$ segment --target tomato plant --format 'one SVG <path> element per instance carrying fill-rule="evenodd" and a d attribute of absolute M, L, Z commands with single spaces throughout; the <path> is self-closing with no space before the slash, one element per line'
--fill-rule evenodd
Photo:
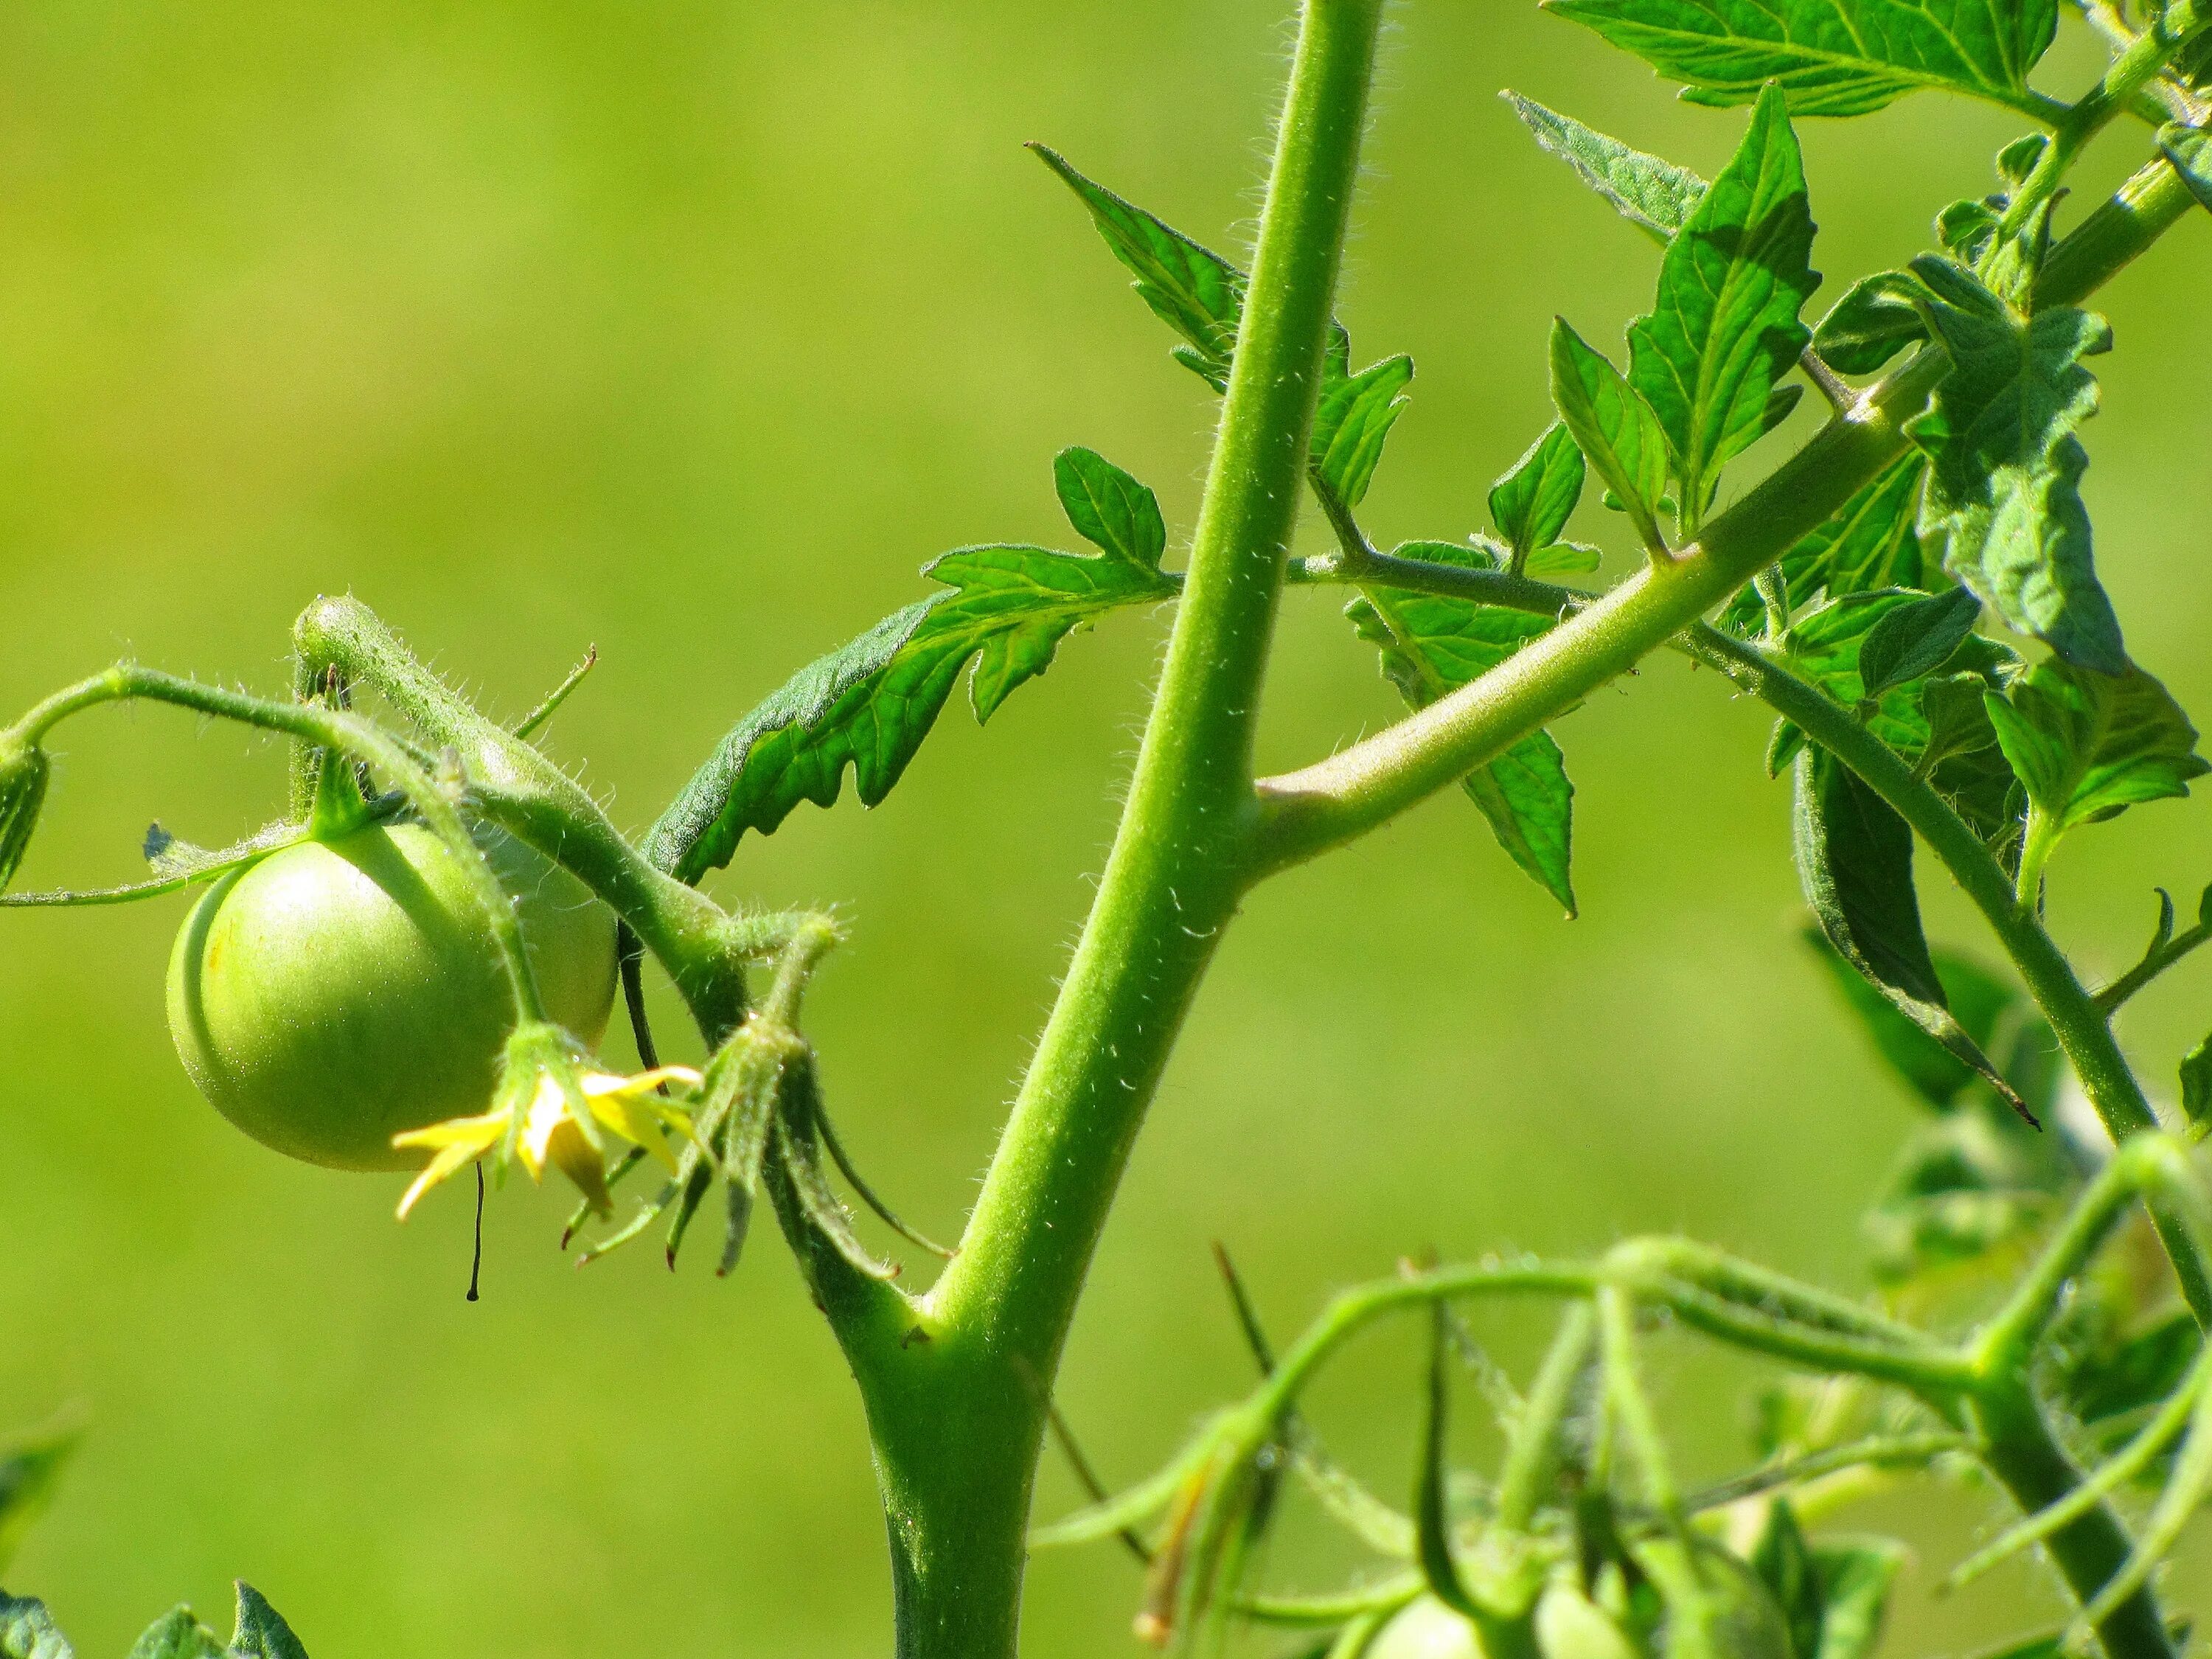
<path fill-rule="evenodd" d="M 186 1062 L 222 1109 L 272 1145 L 358 1167 L 428 1154 L 401 1208 L 469 1164 L 558 1169 L 580 1189 L 586 1260 L 661 1226 L 671 1266 L 713 1198 L 729 1272 L 764 1197 L 862 1392 L 881 1489 L 903 1659 L 1008 1659 L 1030 1549 L 1115 1539 L 1143 1564 L 1139 1632 L 1188 1653 L 1218 1654 L 1244 1626 L 1290 1631 L 1315 1658 L 1477 1650 L 1494 1659 L 1864 1659 L 1878 1641 L 1901 1560 L 1896 1541 L 1829 1528 L 1833 1510 L 1896 1480 L 1976 1482 L 2009 1506 L 2006 1525 L 1951 1578 L 2039 1552 L 2072 1613 L 2013 1652 L 2172 1659 L 2179 1638 L 2159 1573 L 2212 1486 L 2212 1192 L 2197 1146 L 2212 1118 L 2212 1040 L 2181 1058 L 2163 1111 L 2113 1028 L 2123 1005 L 2212 937 L 2212 889 L 2188 925 L 2166 892 L 2141 961 L 2094 987 L 2059 939 L 2045 901 L 2086 832 L 2211 771 L 2187 714 L 2123 635 L 2081 489 L 2108 327 L 2087 303 L 2212 197 L 2212 22 L 2195 0 L 2081 4 L 2106 66 L 2069 100 L 2029 84 L 2059 26 L 2056 0 L 1553 1 L 1732 122 L 1734 155 L 1711 180 L 1523 98 L 1513 106 L 1540 145 L 1651 240 L 1655 295 L 1618 351 L 1560 319 L 1544 343 L 1554 415 L 1487 493 L 1487 526 L 1378 546 L 1364 499 L 1413 379 L 1403 353 L 1361 366 L 1334 307 L 1382 25 L 1382 0 L 1306 0 L 1249 270 L 1042 149 L 1190 370 L 1223 399 L 1200 517 L 1179 569 L 1152 490 L 1091 448 L 1057 456 L 1055 490 L 1082 552 L 1007 543 L 960 548 L 927 568 L 936 590 L 802 671 L 740 720 L 645 836 L 631 840 L 565 771 L 430 672 L 358 602 L 321 599 L 300 617 L 289 695 L 254 696 L 125 662 L 44 700 L 0 734 L 0 885 L 17 875 L 47 797 L 55 729 L 106 704 L 155 702 L 281 735 L 293 749 L 292 820 L 224 853 L 161 850 L 153 881 L 129 892 L 9 895 L 10 904 L 135 897 L 214 880 L 181 941 L 175 1000 Z M 1279 1350 L 1232 1272 L 1233 1303 L 1261 1376 L 1143 1482 L 1036 1528 L 1030 1498 L 1048 1428 L 1088 1473 L 1051 1401 L 1066 1334 L 1127 1158 L 1221 939 L 1259 884 L 1367 836 L 1435 793 L 1465 792 L 1516 866 L 1571 913 L 1574 793 L 1555 726 L 1662 648 L 1775 712 L 1766 769 L 1790 782 L 1809 943 L 1923 1119 L 1869 1214 L 1871 1291 L 1838 1294 L 1678 1237 L 1624 1239 L 1593 1256 L 1419 1266 L 1346 1291 Z M 802 1014 L 833 921 L 722 906 L 698 884 L 805 802 L 879 801 L 915 760 L 963 672 L 979 720 L 1048 667 L 1063 640 L 1118 611 L 1171 605 L 1175 626 L 1097 897 L 957 1246 L 938 1250 L 885 1210 L 838 1142 Z M 1988 193 L 1936 209 L 1930 247 L 1848 284 L 1815 323 L 1814 189 L 1798 129 L 1933 90 L 1981 100 L 2032 128 L 1996 153 Z M 1328 592 L 1410 707 L 1404 720 L 1291 773 L 1258 776 L 1254 738 L 1280 608 Z M 1329 1455 L 1307 1391 L 1355 1338 L 1401 1316 L 1429 1322 L 1419 1456 L 1400 1504 Z M 1682 1480 L 1646 1350 L 1689 1336 L 1778 1370 L 1745 1467 L 1701 1486 Z M 1319 1596 L 1268 1586 L 1263 1543 L 1301 1492 L 1384 1568 Z M 1930 945 L 1915 871 L 1923 852 L 1955 883 L 2003 963 Z M 1543 1308 L 1551 1341 L 1525 1389 L 1486 1358 L 1468 1310 Z M 699 1073 L 661 1066 L 641 1009 L 648 966 L 665 975 L 709 1057 Z M 620 965 L 644 1071 L 623 1077 L 597 1058 L 613 941 L 598 906 L 620 921 Z M 1447 1424 L 1465 1370 L 1498 1408 L 1495 1468 L 1457 1468 Z M 862 1247 L 848 1197 L 946 1262 L 926 1286 Z M 2107 200 L 2076 204 L 2081 157 L 2117 133 L 2136 168 Z M 53 1655 L 37 1604 L 0 1601 L 0 1656 Z M 664 1171 L 618 1218 L 616 1191 L 651 1159 Z M 1810 437 L 1778 455 L 1799 402 L 1824 412 Z M 1293 551 L 1309 500 L 1328 545 Z"/>

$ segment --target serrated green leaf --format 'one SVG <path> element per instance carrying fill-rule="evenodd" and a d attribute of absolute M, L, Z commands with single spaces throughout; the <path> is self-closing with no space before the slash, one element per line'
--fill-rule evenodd
<path fill-rule="evenodd" d="M 1933 255 L 1912 263 L 1923 288 L 1922 313 L 1954 362 L 1928 411 L 1908 424 L 1908 432 L 1931 459 L 1919 531 L 1944 547 L 1944 568 L 1978 593 L 2010 628 L 2043 640 L 2070 661 L 2113 675 L 2124 672 L 2128 662 L 2118 622 L 2095 574 L 2088 518 L 2078 489 L 2088 459 L 2074 432 L 2097 409 L 2098 386 L 2081 360 L 2110 347 L 2110 330 L 2101 319 L 2069 307 L 2046 310 L 2024 319 L 1960 267 Z"/>
<path fill-rule="evenodd" d="M 1923 586 L 1923 568 L 1917 531 L 1917 497 L 1926 464 L 1923 458 L 1913 453 L 1893 464 L 1854 494 L 1838 512 L 1787 550 L 1779 562 L 1793 606 L 1806 606 L 1825 592 L 1832 597 L 1889 587 L 1916 588 Z M 1763 624 L 1763 603 L 1753 585 L 1747 584 L 1723 614 L 1723 624 L 1740 635 L 1753 635 Z"/>
<path fill-rule="evenodd" d="M 230 1659 L 310 1659 L 304 1646 L 286 1622 L 258 1592 L 240 1580 L 235 1585 L 237 1601 L 235 1632 L 232 1639 Z"/>
<path fill-rule="evenodd" d="M 1550 360 L 1553 397 L 1567 431 L 1634 524 L 1644 546 L 1655 551 L 1665 546 L 1655 515 L 1666 493 L 1668 464 L 1667 434 L 1656 412 L 1608 360 L 1588 346 L 1564 319 L 1557 319 L 1551 338 Z"/>
<path fill-rule="evenodd" d="M 2157 137 L 2160 150 L 2199 204 L 2212 210 L 2212 132 L 2203 128 L 2170 124 L 2161 129 Z"/>
<path fill-rule="evenodd" d="M 1934 673 L 1950 660 L 1971 634 L 1980 614 L 1980 603 L 1972 591 L 1959 587 L 1946 593 L 1911 599 L 1886 610 L 1863 636 L 1856 663 L 1863 696 L 1877 699 L 1888 691 Z"/>
<path fill-rule="evenodd" d="M 1855 283 L 1814 331 L 1813 348 L 1831 368 L 1845 375 L 1867 375 L 1877 372 L 1900 351 L 1927 338 L 1927 330 L 1915 300 L 1919 284 L 1906 273 L 1884 270 Z"/>
<path fill-rule="evenodd" d="M 1531 556 L 1554 544 L 1579 502 L 1586 475 L 1585 459 L 1565 426 L 1555 422 L 1492 488 L 1486 499 L 1494 527 L 1510 547 L 1515 565 L 1524 565 Z"/>
<path fill-rule="evenodd" d="M 1352 601 L 1346 613 L 1363 638 L 1380 647 L 1383 672 L 1413 708 L 1423 708 L 1497 665 L 1553 625 L 1549 619 L 1447 597 L 1376 588 Z M 1571 875 L 1573 790 L 1560 750 L 1548 732 L 1540 731 L 1517 742 L 1496 759 L 1468 775 L 1463 785 L 1510 858 L 1561 903 L 1571 916 L 1577 910 Z M 1443 544 L 1417 544 L 1395 549 L 1396 556 L 1469 562 L 1480 556 Z"/>
<path fill-rule="evenodd" d="M 1986 703 L 2004 755 L 2031 801 L 2059 833 L 2112 817 L 2132 804 L 2187 794 L 2190 781 L 2212 768 L 2196 753 L 2197 732 L 2178 704 L 2154 678 L 2137 668 L 2118 676 L 2095 673 L 2053 658 L 2039 664 L 2004 696 L 1991 692 Z"/>
<path fill-rule="evenodd" d="M 1738 151 L 1704 197 L 1662 259 L 1655 311 L 1631 325 L 1629 382 L 1655 411 L 1668 438 L 1686 526 L 1700 522 L 1727 462 L 1763 434 L 1771 396 L 1802 354 L 1811 335 L 1798 314 L 1820 280 L 1808 264 L 1814 234 L 1799 147 L 1780 90 L 1772 88 L 1760 98 Z"/>
<path fill-rule="evenodd" d="M 197 1620 L 189 1607 L 179 1606 L 148 1629 L 133 1646 L 128 1659 L 230 1659 L 219 1639 Z"/>
<path fill-rule="evenodd" d="M 1634 149 L 1509 89 L 1502 94 L 1542 149 L 1566 161 L 1585 184 L 1611 204 L 1624 217 L 1665 242 L 1680 230 L 1708 190 L 1707 183 L 1696 173 Z"/>
<path fill-rule="evenodd" d="M 44 1603 L 34 1599 L 13 1597 L 0 1590 L 0 1659 L 74 1659 L 73 1650 L 57 1628 Z"/>
<path fill-rule="evenodd" d="M 1930 597 L 1895 589 L 1844 594 L 1797 619 L 1783 640 L 1783 647 L 1789 666 L 1840 704 L 1860 709 L 1866 728 L 1907 761 L 1919 761 L 1930 736 L 1923 702 L 1923 678 L 1942 670 L 1977 676 L 1986 689 L 2000 686 L 2018 663 L 2015 654 L 2000 643 L 1968 632 L 1958 633 L 1949 651 L 1921 675 L 1892 678 L 1870 697 L 1863 664 L 1866 647 L 1901 613 L 1909 618 L 1927 618 Z M 1774 759 L 1786 761 L 1795 754 L 1800 738 L 1786 738 L 1778 744 Z"/>
<path fill-rule="evenodd" d="M 1548 9 L 1589 26 L 1615 45 L 1642 57 L 1662 75 L 1688 83 L 1684 96 L 1695 103 L 1750 103 L 1770 81 L 1781 83 L 1797 113 L 1841 116 L 1866 113 L 1916 89 L 1944 88 L 2016 107 L 2025 102 L 2028 74 L 2056 34 L 2055 0 L 1544 0 Z"/>
<path fill-rule="evenodd" d="M 1103 550 L 1147 570 L 1158 570 L 1166 547 L 1166 531 L 1157 498 L 1152 489 L 1094 452 L 1079 446 L 1062 450 L 1054 461 L 1055 485 L 1066 514 L 1079 534 Z"/>
<path fill-rule="evenodd" d="M 646 851 L 658 866 L 689 882 L 726 863 L 745 830 L 771 833 L 800 801 L 833 805 L 849 768 L 860 800 L 872 805 L 884 799 L 929 732 L 963 670 L 973 664 L 969 694 L 978 720 L 987 720 L 1012 690 L 1048 668 L 1062 638 L 1115 608 L 1171 599 L 1178 589 L 1170 579 L 1127 557 L 1076 555 L 1027 546 L 994 545 L 959 550 L 935 560 L 923 573 L 952 589 L 897 612 L 843 648 L 812 663 L 745 717 L 663 816 L 648 837 Z"/>
<path fill-rule="evenodd" d="M 1346 507 L 1357 507 L 1365 495 L 1389 431 L 1408 401 L 1402 394 L 1415 374 L 1412 360 L 1403 355 L 1386 359 L 1351 377 L 1326 376 L 1314 417 L 1311 465 L 1327 486 Z"/>
<path fill-rule="evenodd" d="M 1846 768 L 1824 751 L 1808 750 L 1798 757 L 1794 824 L 1798 866 L 1807 899 L 1822 931 L 1836 951 L 1907 1018 L 1990 1084 L 2015 1109 L 2026 1115 L 2027 1105 L 1952 1013 L 1926 944 L 1913 884 L 1913 840 L 1905 822 Z"/>
<path fill-rule="evenodd" d="M 1081 174 L 1058 153 L 1042 144 L 1030 147 L 1082 199 L 1110 251 L 1132 274 L 1135 289 L 1148 307 L 1186 343 L 1190 351 L 1176 357 L 1219 390 L 1225 389 L 1247 281 L 1235 266 L 1133 204 Z"/>
<path fill-rule="evenodd" d="M 79 1444 L 80 1434 L 75 1428 L 40 1433 L 0 1450 L 0 1572 L 7 1569 L 27 1533 L 50 1505 L 62 1472 Z"/>

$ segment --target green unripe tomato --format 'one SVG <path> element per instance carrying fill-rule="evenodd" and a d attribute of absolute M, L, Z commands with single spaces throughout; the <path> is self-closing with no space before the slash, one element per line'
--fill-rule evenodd
<path fill-rule="evenodd" d="M 328 1168 L 374 1171 L 417 1168 L 422 1155 L 393 1149 L 393 1134 L 488 1109 L 501 1049 L 514 1023 L 514 1001 L 481 907 L 452 852 L 428 829 L 405 823 L 286 848 L 226 877 L 204 895 L 176 939 L 167 994 L 172 1031 L 185 1066 L 210 1103 L 246 1134 L 286 1155 Z M 590 1046 L 604 1035 L 616 984 L 615 920 L 578 880 L 521 842 L 490 831 L 481 846 L 501 886 L 514 897 L 548 1015 Z"/>
<path fill-rule="evenodd" d="M 1638 1659 L 1638 1650 L 1607 1616 L 1565 1579 L 1555 1579 L 1544 1591 L 1535 1613 L 1534 1624 L 1538 1649 L 1546 1659 Z M 1368 1650 L 1365 1659 L 1488 1659 L 1480 1635 L 1469 1621 L 1431 1597 L 1423 1595 L 1395 1618 Z"/>

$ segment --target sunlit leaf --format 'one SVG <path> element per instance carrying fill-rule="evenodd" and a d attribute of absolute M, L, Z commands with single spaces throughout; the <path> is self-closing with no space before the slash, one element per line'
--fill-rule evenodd
<path fill-rule="evenodd" d="M 1759 101 L 1738 151 L 1701 200 L 1662 259 L 1655 311 L 1630 326 L 1630 383 L 1656 414 L 1668 439 L 1686 525 L 1700 521 L 1728 461 L 1764 434 L 1771 396 L 1797 362 L 1811 336 L 1798 315 L 1820 280 L 1808 264 L 1814 232 L 1799 148 L 1780 92 L 1771 88 Z"/>
<path fill-rule="evenodd" d="M 1884 271 L 1866 277 L 1853 285 L 1826 315 L 1814 331 L 1812 345 L 1830 367 L 1844 375 L 1874 374 L 1902 350 L 1927 338 L 1927 328 L 1916 301 L 1917 281 L 1903 272 Z"/>
<path fill-rule="evenodd" d="M 1144 569 L 1158 570 L 1166 547 L 1166 530 L 1155 494 L 1125 471 L 1089 449 L 1073 446 L 1060 452 L 1054 460 L 1055 485 L 1065 512 L 1078 533 L 1101 549 Z"/>
<path fill-rule="evenodd" d="M 1990 694 L 1986 702 L 2003 752 L 2033 804 L 2060 832 L 2111 817 L 2132 804 L 2188 794 L 2190 781 L 2212 769 L 2196 751 L 2197 732 L 2177 703 L 2156 678 L 2136 668 L 2118 676 L 2094 672 L 2053 658 L 2039 664 L 2005 695 Z"/>
<path fill-rule="evenodd" d="M 1565 427 L 1555 422 L 1489 491 L 1488 505 L 1494 526 L 1510 549 L 1516 564 L 1525 565 L 1530 556 L 1553 545 L 1569 521 L 1581 497 L 1586 471 L 1583 454 Z"/>
<path fill-rule="evenodd" d="M 236 1584 L 237 1606 L 235 1631 L 232 1641 L 232 1659 L 309 1659 L 305 1648 L 290 1627 L 259 1593 L 241 1581 Z"/>
<path fill-rule="evenodd" d="M 2081 359 L 2109 348 L 2111 331 L 2101 318 L 2069 307 L 2048 308 L 2024 319 L 1960 267 L 1932 255 L 1912 264 L 1924 287 L 1923 314 L 1953 361 L 1929 410 L 1909 423 L 1908 431 L 1932 459 L 1919 526 L 1923 536 L 1942 544 L 1944 568 L 1981 597 L 2009 627 L 2043 640 L 2073 663 L 2114 675 L 2128 667 L 2118 623 L 2094 570 L 2089 520 L 2078 489 L 2088 459 L 2074 430 L 2096 410 L 2099 390 Z"/>
<path fill-rule="evenodd" d="M 1582 179 L 1625 217 L 1664 242 L 1681 229 L 1706 191 L 1707 183 L 1697 174 L 1631 147 L 1509 89 L 1502 94 L 1543 149 L 1567 162 Z"/>
<path fill-rule="evenodd" d="M 1655 518 L 1665 495 L 1669 465 L 1667 432 L 1647 401 L 1603 356 L 1593 350 L 1564 319 L 1556 319 L 1551 339 L 1550 359 L 1553 398 L 1568 433 L 1631 518 L 1645 548 L 1656 550 L 1664 545 Z"/>
<path fill-rule="evenodd" d="M 1662 75 L 1688 83 L 1683 95 L 1691 101 L 1715 104 L 1748 103 L 1771 82 L 1780 82 L 1798 113 L 1841 116 L 1868 112 L 1922 88 L 1951 89 L 2015 106 L 2023 101 L 2029 73 L 2055 36 L 2056 0 L 1544 0 L 1548 9 L 1586 24 L 1609 40 L 1643 58 Z"/>
<path fill-rule="evenodd" d="M 0 1590 L 0 1659 L 74 1659 L 73 1649 L 59 1632 L 44 1604 L 34 1599 L 12 1597 Z"/>
<path fill-rule="evenodd" d="M 1958 588 L 1946 593 L 1915 599 L 1886 610 L 1867 631 L 1861 644 L 1856 665 L 1863 696 L 1877 698 L 1890 690 L 1932 674 L 1949 662 L 1971 634 L 1980 614 L 1980 603 L 1969 589 Z"/>
<path fill-rule="evenodd" d="M 1364 500 L 1389 431 L 1409 401 L 1401 394 L 1414 375 L 1412 360 L 1403 355 L 1386 359 L 1349 378 L 1328 376 L 1316 405 L 1312 437 L 1312 466 L 1324 484 L 1347 507 L 1356 507 Z"/>
<path fill-rule="evenodd" d="M 1376 587 L 1352 602 L 1346 612 L 1363 637 L 1381 647 L 1383 672 L 1413 708 L 1423 708 L 1504 661 L 1552 626 L 1551 619 L 1451 598 Z M 1559 745 L 1540 730 L 1518 742 L 1464 780 L 1464 788 L 1489 821 L 1500 846 L 1573 915 L 1577 908 L 1571 878 L 1573 791 Z M 1482 556 L 1472 550 L 1440 544 L 1413 544 L 1396 550 L 1398 555 L 1440 562 L 1473 562 Z"/>
<path fill-rule="evenodd" d="M 874 805 L 894 787 L 933 726 L 963 669 L 972 663 L 971 702 L 979 720 L 987 720 L 1013 689 L 1047 669 L 1065 635 L 1117 607 L 1168 599 L 1178 590 L 1170 579 L 1133 558 L 1111 555 L 1074 555 L 1029 546 L 996 545 L 959 550 L 934 561 L 923 573 L 951 590 L 902 610 L 842 649 L 811 664 L 746 716 L 664 815 L 648 838 L 647 853 L 659 866 L 689 881 L 726 863 L 745 830 L 771 833 L 801 800 L 827 806 L 838 799 L 848 769 L 861 801 Z"/>
<path fill-rule="evenodd" d="M 215 1634 L 198 1621 L 189 1607 L 179 1606 L 144 1632 L 131 1650 L 128 1659 L 229 1659 L 225 1649 Z"/>

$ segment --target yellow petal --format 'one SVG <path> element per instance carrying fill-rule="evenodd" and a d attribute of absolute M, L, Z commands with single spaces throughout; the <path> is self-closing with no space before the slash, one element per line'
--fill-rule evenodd
<path fill-rule="evenodd" d="M 422 1195 L 481 1155 L 481 1152 L 463 1145 L 451 1145 L 441 1150 L 410 1186 L 398 1207 L 398 1218 L 404 1221 Z"/>
<path fill-rule="evenodd" d="M 677 1172 L 678 1164 L 657 1121 L 659 1114 L 626 1092 L 611 1092 L 593 1097 L 590 1102 L 592 1113 L 598 1121 L 617 1134 L 646 1149 L 672 1174 Z"/>
<path fill-rule="evenodd" d="M 502 1111 L 484 1115 L 451 1120 L 393 1136 L 394 1147 L 439 1150 L 459 1146 L 471 1146 L 480 1151 L 494 1146 L 506 1133 L 509 1120 L 507 1112 Z"/>
<path fill-rule="evenodd" d="M 574 1119 L 565 1116 L 553 1130 L 545 1143 L 545 1155 L 579 1189 L 593 1209 L 603 1216 L 611 1212 L 611 1198 L 605 1183 L 602 1157 L 590 1144 Z"/>

